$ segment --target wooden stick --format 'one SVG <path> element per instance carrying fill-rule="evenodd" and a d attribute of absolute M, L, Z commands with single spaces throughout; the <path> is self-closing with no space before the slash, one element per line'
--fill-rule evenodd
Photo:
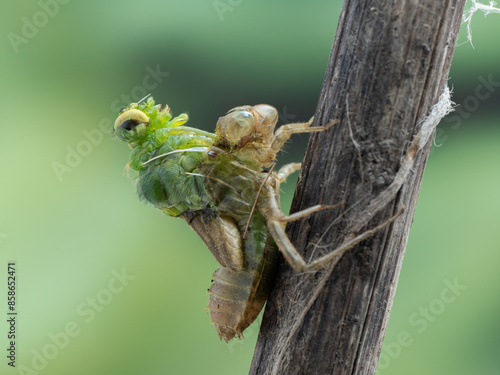
<path fill-rule="evenodd" d="M 296 273 L 284 261 L 280 265 L 275 286 L 267 305 L 251 368 L 249 374 L 375 374 L 379 356 L 393 300 L 422 177 L 430 147 L 430 141 L 421 150 L 408 150 L 419 130 L 418 120 L 426 117 L 445 87 L 460 25 L 465 0 L 387 2 L 383 0 L 345 0 L 343 6 L 315 118 L 320 126 L 338 118 L 342 123 L 325 133 L 311 135 L 291 212 L 319 204 L 345 203 L 345 213 L 339 223 L 328 228 L 335 218 L 329 216 L 327 211 L 316 214 L 305 220 L 288 224 L 287 232 L 296 248 L 308 259 L 321 256 L 318 250 L 330 251 L 357 233 L 361 224 L 367 224 L 362 229 L 373 228 L 394 215 L 402 203 L 407 207 L 402 219 L 346 252 L 340 260 L 317 273 Z M 392 186 L 408 155 L 416 151 L 404 180 L 387 205 L 361 220 L 359 215 L 370 210 L 370 203 Z M 324 234 L 320 246 L 310 246 Z"/>

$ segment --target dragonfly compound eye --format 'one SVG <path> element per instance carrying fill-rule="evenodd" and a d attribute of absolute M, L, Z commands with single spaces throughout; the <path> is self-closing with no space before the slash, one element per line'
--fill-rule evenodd
<path fill-rule="evenodd" d="M 120 127 L 126 130 L 131 130 L 137 126 L 142 123 L 148 123 L 149 119 L 144 112 L 137 109 L 130 109 L 119 116 L 116 120 L 114 126 L 115 131 L 119 127 Z"/>
<path fill-rule="evenodd" d="M 261 104 L 253 107 L 253 109 L 261 115 L 265 123 L 273 123 L 277 120 L 278 114 L 277 109 L 272 106 L 265 104 Z"/>
<path fill-rule="evenodd" d="M 246 136 L 252 135 L 255 131 L 255 120 L 253 115 L 250 111 L 238 109 L 219 119 L 216 127 L 219 134 L 220 134 L 227 139 L 233 142 L 236 142 L 242 138 Z"/>

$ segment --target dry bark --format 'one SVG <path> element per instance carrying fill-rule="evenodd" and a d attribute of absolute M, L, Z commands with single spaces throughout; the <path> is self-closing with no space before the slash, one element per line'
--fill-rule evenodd
<path fill-rule="evenodd" d="M 430 147 L 430 142 L 418 152 L 406 181 L 393 200 L 372 218 L 365 215 L 369 203 L 389 186 L 400 169 L 410 144 L 419 130 L 418 120 L 426 116 L 446 85 L 465 0 L 422 0 L 418 1 L 346 0 L 343 6 L 315 117 L 318 123 L 325 124 L 334 118 L 342 121 L 332 129 L 311 136 L 292 207 L 292 212 L 317 204 L 333 204 L 345 201 L 345 208 L 332 212 L 323 212 L 289 225 L 287 231 L 296 248 L 308 259 L 330 251 L 350 237 L 368 222 L 364 229 L 376 227 L 395 214 L 403 202 L 407 208 L 398 220 L 364 241 L 319 272 L 298 274 L 283 260 L 279 268 L 275 286 L 266 308 L 251 368 L 250 374 L 375 374 L 422 178 Z M 327 248 L 313 246 L 320 240 Z"/>

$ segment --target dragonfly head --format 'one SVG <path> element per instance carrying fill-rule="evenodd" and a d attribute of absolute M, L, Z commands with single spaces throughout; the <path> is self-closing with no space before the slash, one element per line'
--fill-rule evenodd
<path fill-rule="evenodd" d="M 149 97 L 145 100 L 138 103 L 132 103 L 127 107 L 121 110 L 119 115 L 114 124 L 114 133 L 119 139 L 133 147 L 140 146 L 150 138 L 158 129 L 175 127 L 184 124 L 188 118 L 187 114 L 183 114 L 171 120 L 170 108 L 167 104 L 162 108 L 161 104 L 155 105 L 153 97 Z"/>
<path fill-rule="evenodd" d="M 254 106 L 242 106 L 234 108 L 228 112 L 225 116 L 219 118 L 216 127 L 216 132 L 221 142 L 229 144 L 231 148 L 235 147 L 239 148 L 250 142 L 267 140 L 273 133 L 278 117 L 278 113 L 276 109 L 269 105 L 262 104 Z"/>

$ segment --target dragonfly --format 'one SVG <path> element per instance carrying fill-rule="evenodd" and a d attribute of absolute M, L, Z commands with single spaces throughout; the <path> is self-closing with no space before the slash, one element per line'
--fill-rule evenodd
<path fill-rule="evenodd" d="M 280 186 L 290 174 L 300 169 L 300 163 L 287 164 L 275 172 L 274 168 L 277 154 L 293 133 L 323 132 L 338 121 L 332 121 L 324 126 L 311 126 L 313 119 L 306 122 L 282 125 L 277 129 L 278 111 L 268 104 L 237 106 L 218 119 L 214 133 L 186 126 L 188 115 L 184 113 L 173 118 L 168 105 L 156 104 L 152 96 L 143 101 L 132 103 L 121 111 L 114 124 L 113 134 L 131 148 L 130 161 L 126 166 L 127 174 L 130 168 L 137 171 L 137 189 L 139 197 L 169 216 L 184 219 L 202 240 L 220 265 L 213 275 L 209 293 L 208 307 L 211 320 L 221 339 L 227 342 L 235 337 L 242 338 L 244 330 L 256 319 L 263 307 L 271 290 L 280 251 L 296 271 L 319 270 L 333 257 L 323 257 L 307 263 L 289 240 L 285 232 L 286 223 L 335 206 L 317 205 L 287 216 L 282 211 L 280 205 Z"/>

